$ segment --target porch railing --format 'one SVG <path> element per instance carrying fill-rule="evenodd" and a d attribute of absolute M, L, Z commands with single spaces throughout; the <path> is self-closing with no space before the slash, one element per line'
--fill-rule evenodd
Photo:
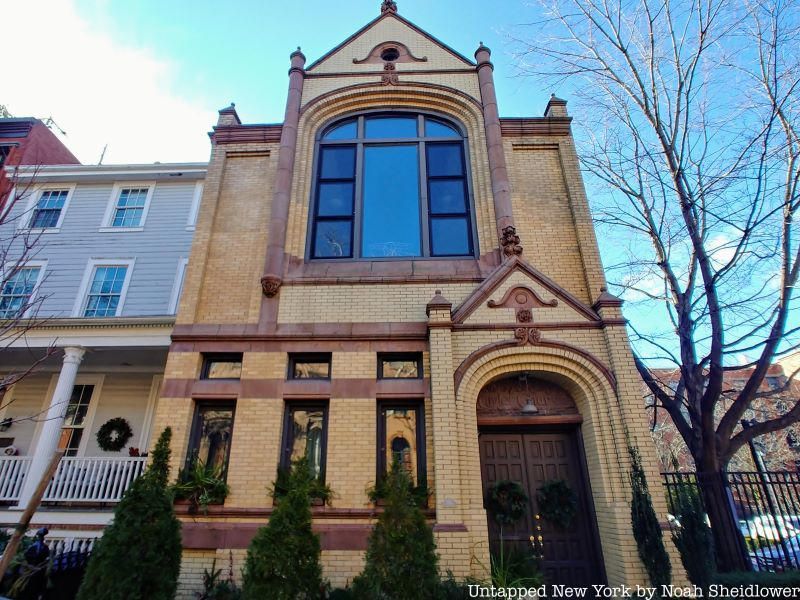
<path fill-rule="evenodd" d="M 43 502 L 118 502 L 134 480 L 143 473 L 146 457 L 105 458 L 68 457 L 62 459 L 54 476 L 44 494 Z"/>
<path fill-rule="evenodd" d="M 4 456 L 0 458 L 0 502 L 13 502 L 17 501 L 22 490 L 23 484 L 31 462 L 31 457 L 21 456 Z"/>

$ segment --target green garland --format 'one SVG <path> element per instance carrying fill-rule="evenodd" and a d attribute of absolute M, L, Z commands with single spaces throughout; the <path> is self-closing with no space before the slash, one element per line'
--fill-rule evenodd
<path fill-rule="evenodd" d="M 496 483 L 487 489 L 486 496 L 486 508 L 500 525 L 512 525 L 520 520 L 524 515 L 528 507 L 529 498 L 520 484 L 512 481 L 504 480 Z"/>
<path fill-rule="evenodd" d="M 96 437 L 98 445 L 103 451 L 112 452 L 117 452 L 123 449 L 133 434 L 131 427 L 127 420 L 121 417 L 117 417 L 109 420 L 101 426 L 97 433 Z"/>
<path fill-rule="evenodd" d="M 552 523 L 561 529 L 567 529 L 571 525 L 577 511 L 577 496 L 566 481 L 559 479 L 546 481 L 542 486 L 538 488 L 536 496 L 540 514 L 542 518 Z"/>

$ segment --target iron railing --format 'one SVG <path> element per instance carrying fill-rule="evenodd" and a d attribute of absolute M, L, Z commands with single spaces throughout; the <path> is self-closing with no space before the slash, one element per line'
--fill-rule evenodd
<path fill-rule="evenodd" d="M 759 571 L 778 571 L 800 568 L 800 472 L 765 472 L 728 472 L 723 479 L 727 503 L 734 516 L 752 568 Z M 670 513 L 670 524 L 672 528 L 680 527 L 680 508 L 678 504 L 682 492 L 690 491 L 703 507 L 697 473 L 668 472 L 662 474 Z"/>

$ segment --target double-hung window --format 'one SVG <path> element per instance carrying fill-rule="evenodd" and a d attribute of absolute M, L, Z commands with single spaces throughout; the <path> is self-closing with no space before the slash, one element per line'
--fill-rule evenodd
<path fill-rule="evenodd" d="M 337 122 L 323 130 L 318 142 L 312 218 L 310 230 L 309 257 L 313 259 L 359 259 L 433 257 L 469 257 L 476 253 L 465 154 L 465 140 L 458 126 L 443 118 L 421 114 L 394 112 L 362 115 Z"/>
<path fill-rule="evenodd" d="M 127 185 L 117 184 L 113 187 L 111 198 L 104 222 L 105 230 L 137 230 L 143 226 L 148 210 L 154 187 L 153 182 Z"/>
<path fill-rule="evenodd" d="M 117 316 L 121 313 L 133 265 L 133 260 L 111 261 L 91 261 L 86 275 L 84 279 L 83 292 L 81 296 L 81 302 L 76 309 L 76 316 L 89 317 L 112 317 Z"/>
<path fill-rule="evenodd" d="M 47 189 L 40 191 L 37 200 L 32 212 L 29 227 L 35 229 L 54 229 L 60 226 L 70 193 L 70 189 Z"/>
<path fill-rule="evenodd" d="M 65 451 L 65 456 L 76 456 L 83 438 L 87 416 L 94 391 L 94 385 L 75 385 L 69 400 L 58 444 L 58 448 Z"/>
<path fill-rule="evenodd" d="M 186 462 L 186 467 L 191 467 L 197 460 L 208 468 L 225 476 L 227 472 L 231 444 L 234 415 L 234 404 L 230 402 L 221 403 L 205 402 L 198 402 L 195 411 Z"/>
<path fill-rule="evenodd" d="M 6 273 L 2 272 L 2 287 L 0 287 L 0 319 L 9 319 L 23 316 L 30 307 L 36 287 L 39 281 L 43 268 L 42 266 L 24 265 Z"/>

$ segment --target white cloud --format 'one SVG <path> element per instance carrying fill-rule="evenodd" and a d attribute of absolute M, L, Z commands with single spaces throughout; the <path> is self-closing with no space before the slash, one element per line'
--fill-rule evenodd
<path fill-rule="evenodd" d="M 10 3 L 3 7 L 3 22 L 17 25 L 4 28 L 3 39 L 6 62 L 6 74 L 0 100 L 16 116 L 51 117 L 68 136 L 61 139 L 84 164 L 97 163 L 104 146 L 109 144 L 103 163 L 204 161 L 208 159 L 210 147 L 206 133 L 215 120 L 215 110 L 196 101 L 183 98 L 171 89 L 172 66 L 146 49 L 123 46 L 102 31 L 96 31 L 78 14 L 70 0 L 30 0 Z"/>

